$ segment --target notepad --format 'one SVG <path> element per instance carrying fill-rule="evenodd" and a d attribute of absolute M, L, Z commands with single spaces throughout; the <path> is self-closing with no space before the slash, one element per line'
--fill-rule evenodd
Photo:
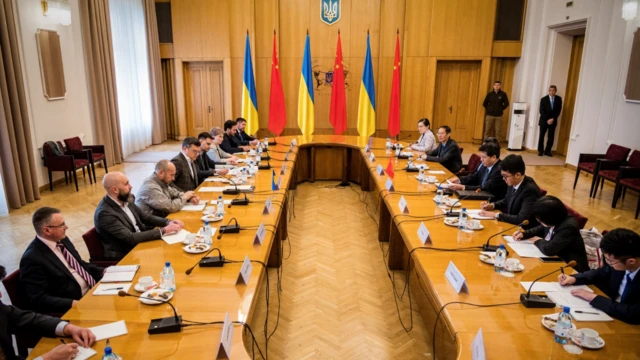
<path fill-rule="evenodd" d="M 205 182 L 214 182 L 229 183 L 229 180 L 225 178 L 215 177 L 211 178 L 209 178 L 205 179 Z"/>
<path fill-rule="evenodd" d="M 534 292 L 559 292 L 570 293 L 571 290 L 578 289 L 587 290 L 585 291 L 594 292 L 588 286 L 584 285 L 562 286 L 557 282 L 536 282 L 533 287 L 531 291 Z M 523 281 L 519 283 L 524 287 L 525 290 L 528 290 L 532 282 Z"/>
<path fill-rule="evenodd" d="M 74 360 L 83 360 L 88 359 L 97 354 L 97 352 L 91 348 L 87 348 L 80 346 L 77 347 L 78 353 L 75 355 Z"/>
<path fill-rule="evenodd" d="M 592 307 L 588 308 L 581 308 L 571 309 L 571 314 L 574 320 L 579 321 L 613 321 L 613 318 L 601 311 Z M 595 314 L 578 313 L 575 311 L 582 311 L 590 313 L 594 313 Z"/>
<path fill-rule="evenodd" d="M 521 257 L 532 258 L 537 258 L 546 257 L 546 255 L 541 252 L 535 245 L 531 244 L 526 244 L 518 242 L 519 243 L 508 243 L 507 245 L 515 252 Z"/>
<path fill-rule="evenodd" d="M 483 210 L 479 209 L 469 209 L 468 208 L 467 213 L 472 219 L 485 220 L 492 220 L 496 218 L 493 216 L 483 216 L 478 214 Z"/>
<path fill-rule="evenodd" d="M 182 229 L 178 232 L 173 234 L 167 235 L 163 235 L 162 238 L 166 243 L 170 245 L 178 243 L 182 243 L 186 237 L 190 232 L 186 230 Z"/>
<path fill-rule="evenodd" d="M 133 283 L 120 283 L 116 284 L 110 283 L 104 284 L 99 284 L 91 295 L 117 295 L 120 290 L 128 292 Z"/>
<path fill-rule="evenodd" d="M 119 321 L 90 328 L 88 329 L 92 331 L 96 338 L 95 340 L 98 341 L 123 335 L 127 334 L 128 332 L 124 319 Z"/>
<path fill-rule="evenodd" d="M 511 236 L 503 235 L 503 238 L 509 243 L 528 244 L 533 244 L 533 241 L 529 240 L 523 240 L 517 241 Z"/>
<path fill-rule="evenodd" d="M 201 192 L 221 192 L 225 189 L 222 187 L 201 187 L 196 191 Z"/>
<path fill-rule="evenodd" d="M 120 282 L 128 282 L 132 281 L 135 275 L 139 268 L 139 265 L 124 265 L 122 266 L 111 266 L 107 268 L 101 280 L 101 283 Z"/>
<path fill-rule="evenodd" d="M 443 174 L 447 174 L 444 171 L 440 170 L 429 170 L 428 173 L 434 175 Z"/>
<path fill-rule="evenodd" d="M 190 204 L 188 204 L 184 205 L 181 209 L 183 211 L 203 211 L 207 203 L 207 201 L 205 200 L 201 200 L 198 205 Z"/>

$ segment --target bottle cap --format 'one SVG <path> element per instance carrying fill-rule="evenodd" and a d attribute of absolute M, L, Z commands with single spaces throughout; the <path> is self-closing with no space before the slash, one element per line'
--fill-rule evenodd
<path fill-rule="evenodd" d="M 111 355 L 112 353 L 112 348 L 110 346 L 106 346 L 108 347 L 105 347 L 104 351 L 104 355 Z"/>
<path fill-rule="evenodd" d="M 442 188 L 440 184 L 438 187 L 438 190 L 442 190 Z"/>
<path fill-rule="evenodd" d="M 209 226 L 209 221 L 205 221 L 204 225 L 205 223 L 205 226 Z"/>
<path fill-rule="evenodd" d="M 569 306 L 565 306 L 563 312 L 568 313 L 570 313 L 570 308 Z"/>
<path fill-rule="evenodd" d="M 464 207 L 463 206 L 462 211 L 466 211 L 465 212 L 468 210 Z"/>
<path fill-rule="evenodd" d="M 499 248 L 501 249 L 505 249 L 505 248 L 504 244 L 500 244 Z"/>
<path fill-rule="evenodd" d="M 166 261 L 165 264 L 166 267 L 169 267 L 170 266 L 170 262 L 168 261 Z"/>

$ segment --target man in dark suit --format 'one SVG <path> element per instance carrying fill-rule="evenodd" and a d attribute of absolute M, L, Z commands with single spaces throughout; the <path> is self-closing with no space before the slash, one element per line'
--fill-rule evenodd
<path fill-rule="evenodd" d="M 92 346 L 95 341 L 95 335 L 88 329 L 79 327 L 71 324 L 58 318 L 22 310 L 10 305 L 6 305 L 0 302 L 0 359 L 15 360 L 23 358 L 15 355 L 12 336 L 17 333 L 29 333 L 53 338 L 57 336 L 63 337 L 66 336 L 71 337 L 78 343 L 72 343 L 60 345 L 47 353 L 35 359 L 37 360 L 50 359 L 73 359 L 78 353 L 78 345 L 86 347 Z M 0 281 L 7 275 L 4 267 L 0 265 Z"/>
<path fill-rule="evenodd" d="M 176 166 L 176 172 L 173 185 L 184 192 L 196 190 L 200 182 L 198 180 L 198 170 L 195 162 L 200 153 L 200 142 L 194 137 L 188 137 L 183 140 L 181 152 L 170 161 Z"/>
<path fill-rule="evenodd" d="M 480 189 L 494 195 L 493 200 L 501 200 L 506 195 L 507 186 L 500 172 L 500 147 L 493 143 L 487 143 L 480 146 L 479 152 L 482 163 L 475 172 L 470 175 L 464 177 L 452 179 L 449 188 L 453 190 L 475 190 Z"/>
<path fill-rule="evenodd" d="M 200 151 L 198 156 L 195 161 L 197 169 L 198 180 L 198 184 L 200 184 L 207 178 L 214 175 L 225 175 L 230 171 L 227 169 L 215 169 L 216 164 L 207 154 L 211 147 L 212 146 L 213 138 L 208 132 L 201 132 L 198 136 L 198 140 L 200 144 Z"/>
<path fill-rule="evenodd" d="M 540 102 L 540 116 L 539 121 L 540 131 L 538 145 L 538 156 L 543 156 L 544 151 L 544 155 L 551 156 L 551 151 L 554 141 L 555 131 L 562 108 L 562 99 L 560 96 L 556 95 L 557 89 L 555 85 L 550 85 L 548 92 L 549 95 L 543 97 Z M 544 147 L 544 139 L 546 131 L 548 131 L 548 135 L 546 147 Z"/>
<path fill-rule="evenodd" d="M 237 128 L 235 135 L 236 142 L 240 145 L 257 145 L 259 141 L 255 138 L 247 134 L 244 130 L 246 126 L 246 120 L 241 117 L 236 118 Z"/>
<path fill-rule="evenodd" d="M 236 139 L 237 129 L 237 122 L 233 120 L 227 120 L 224 124 L 224 137 L 223 142 L 219 145 L 226 153 L 232 154 L 242 152 L 246 152 L 250 150 L 250 146 L 239 144 Z"/>
<path fill-rule="evenodd" d="M 600 248 L 604 254 L 606 264 L 601 268 L 570 276 L 560 275 L 558 279 L 561 285 L 595 285 L 608 296 L 603 296 L 581 289 L 575 289 L 571 291 L 572 295 L 579 297 L 589 302 L 591 306 L 598 309 L 615 318 L 630 324 L 640 324 L 640 280 L 638 274 L 640 267 L 640 236 L 631 230 L 619 228 L 606 233 L 600 244 Z"/>
<path fill-rule="evenodd" d="M 60 210 L 49 207 L 42 207 L 35 211 L 32 217 L 32 222 L 37 235 L 27 248 L 20 261 L 20 279 L 27 297 L 30 303 L 30 309 L 43 313 L 65 313 L 102 278 L 103 268 L 83 261 L 66 234 L 67 227 Z"/>
<path fill-rule="evenodd" d="M 437 134 L 440 144 L 433 150 L 420 156 L 420 158 L 427 161 L 438 162 L 453 173 L 457 173 L 462 168 L 462 160 L 459 147 L 455 140 L 450 138 L 451 128 L 446 125 L 439 127 Z"/>
<path fill-rule="evenodd" d="M 521 155 L 508 155 L 501 163 L 501 174 L 508 187 L 505 198 L 493 203 L 482 202 L 482 208 L 481 215 L 494 217 L 497 220 L 513 224 L 520 224 L 525 220 L 529 220 L 529 225 L 524 227 L 528 229 L 539 225 L 533 215 L 534 204 L 540 196 L 540 189 L 532 178 L 525 175 L 525 165 Z M 502 213 L 494 213 L 489 210 L 499 209 Z"/>
<path fill-rule="evenodd" d="M 122 258 L 139 243 L 148 241 L 161 239 L 162 234 L 169 234 L 177 232 L 185 226 L 181 220 L 170 220 L 147 213 L 142 212 L 134 203 L 131 193 L 131 186 L 126 176 L 119 172 L 109 172 L 103 179 L 103 185 L 107 193 L 98 206 L 94 215 L 94 221 L 96 230 L 104 247 L 106 257 L 118 260 Z"/>

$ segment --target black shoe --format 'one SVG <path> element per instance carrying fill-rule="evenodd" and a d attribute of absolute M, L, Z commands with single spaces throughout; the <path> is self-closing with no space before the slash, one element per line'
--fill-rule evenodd
<path fill-rule="evenodd" d="M 543 156 L 543 152 L 538 152 L 538 156 Z"/>
<path fill-rule="evenodd" d="M 545 155 L 549 157 L 553 157 L 554 156 L 550 153 L 546 153 Z"/>

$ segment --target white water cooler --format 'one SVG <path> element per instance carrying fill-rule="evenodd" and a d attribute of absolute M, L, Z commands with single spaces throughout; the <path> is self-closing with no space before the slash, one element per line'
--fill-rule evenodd
<path fill-rule="evenodd" d="M 511 109 L 511 116 L 509 136 L 508 143 L 508 150 L 522 150 L 523 143 L 524 139 L 524 133 L 526 121 L 526 111 L 527 103 L 517 102 L 512 104 Z"/>

